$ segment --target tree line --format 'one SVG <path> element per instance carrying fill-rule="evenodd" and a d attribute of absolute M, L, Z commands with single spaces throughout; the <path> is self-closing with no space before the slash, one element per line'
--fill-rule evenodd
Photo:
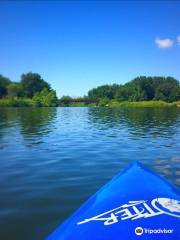
<path fill-rule="evenodd" d="M 180 101 L 180 84 L 178 80 L 172 77 L 151 77 L 141 76 L 136 78 L 129 82 L 124 84 L 125 85 L 120 84 L 104 85 L 94 88 L 88 91 L 88 96 L 73 98 L 69 96 L 62 96 L 58 101 L 55 91 L 51 87 L 39 74 L 30 72 L 22 75 L 19 82 L 15 82 L 4 76 L 0 74 L 0 106 L 4 105 L 13 106 L 82 106 L 104 106 L 112 103 L 116 104 L 126 102 L 159 101 L 163 101 L 169 103 Z"/>
<path fill-rule="evenodd" d="M 22 73 L 21 78 L 19 82 L 15 82 L 10 80 L 9 78 L 5 77 L 2 75 L 0 75 L 0 105 L 19 106 L 23 106 L 21 105 L 28 106 L 57 106 L 57 98 L 56 93 L 51 87 L 39 74 L 30 72 L 29 73 L 23 74 Z"/>
<path fill-rule="evenodd" d="M 114 105 L 122 104 L 126 101 L 130 103 L 129 105 L 134 102 L 141 102 L 145 101 L 145 103 L 151 101 L 163 101 L 169 103 L 180 101 L 180 85 L 179 81 L 172 77 L 152 77 L 140 76 L 127 83 L 123 85 L 121 84 L 105 85 L 99 86 L 88 91 L 88 95 L 83 97 L 73 98 L 69 96 L 63 96 L 59 101 L 59 105 L 72 106 L 72 104 L 78 105 L 80 103 L 86 105 L 92 104 L 100 106 L 111 105 L 113 101 Z"/>
<path fill-rule="evenodd" d="M 94 88 L 88 92 L 88 97 L 91 99 L 97 100 L 105 98 L 110 100 L 113 99 L 120 101 L 141 101 L 160 100 L 168 102 L 180 101 L 180 86 L 179 81 L 171 77 L 149 77 L 141 76 L 143 77 L 138 77 L 127 83 L 123 85 L 114 84 L 112 85 L 105 85 Z"/>

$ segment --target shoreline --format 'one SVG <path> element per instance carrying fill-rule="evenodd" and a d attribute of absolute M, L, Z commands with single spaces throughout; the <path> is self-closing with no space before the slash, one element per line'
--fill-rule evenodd
<path fill-rule="evenodd" d="M 102 104 L 101 101 L 99 103 L 95 103 L 75 102 L 71 102 L 67 104 L 59 104 L 52 106 L 40 105 L 42 106 L 37 105 L 32 99 L 0 99 L 0 107 L 20 107 L 18 108 L 25 107 L 31 107 L 35 108 L 44 107 L 176 107 L 180 108 L 180 101 L 174 102 L 168 103 L 170 102 L 160 101 L 136 101 L 132 102 L 128 101 L 121 101 L 111 100 Z"/>
<path fill-rule="evenodd" d="M 180 101 L 172 102 L 171 103 L 163 101 L 131 101 L 133 102 L 127 101 L 123 101 L 111 100 L 107 102 L 104 102 L 102 105 L 101 100 L 98 104 L 94 103 L 87 104 L 83 102 L 71 102 L 67 105 L 60 105 L 58 106 L 65 107 L 180 107 Z"/>

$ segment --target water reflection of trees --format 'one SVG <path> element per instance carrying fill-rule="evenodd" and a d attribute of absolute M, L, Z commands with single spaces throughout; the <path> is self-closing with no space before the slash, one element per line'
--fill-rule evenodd
<path fill-rule="evenodd" d="M 30 109 L 24 108 L 19 113 L 18 118 L 19 116 L 20 130 L 21 134 L 28 145 L 38 144 L 42 142 L 42 138 L 50 133 L 53 129 L 53 124 L 54 120 L 56 117 L 56 108 L 34 108 Z"/>
<path fill-rule="evenodd" d="M 21 134 L 25 140 L 30 139 L 35 140 L 39 139 L 45 135 L 49 134 L 52 131 L 53 127 L 53 121 L 56 117 L 56 113 L 57 109 L 55 108 L 22 108 L 18 109 L 14 108 L 3 108 L 5 109 L 0 109 L 0 132 L 3 136 L 3 130 L 6 128 L 10 129 L 11 127 L 19 130 Z"/>
<path fill-rule="evenodd" d="M 9 129 L 16 126 L 17 122 L 17 109 L 9 108 L 0 108 L 0 137 L 3 137 L 5 134 L 5 129 Z"/>
<path fill-rule="evenodd" d="M 168 133 L 167 135 L 175 133 L 175 126 L 180 120 L 180 112 L 178 108 L 169 108 L 165 107 L 161 108 L 146 108 L 123 107 L 119 108 L 89 108 L 88 114 L 89 122 L 95 127 L 99 129 L 109 129 L 114 128 L 118 129 L 123 128 L 127 128 L 132 134 L 137 135 L 142 135 L 146 134 L 150 132 L 159 136 Z"/>

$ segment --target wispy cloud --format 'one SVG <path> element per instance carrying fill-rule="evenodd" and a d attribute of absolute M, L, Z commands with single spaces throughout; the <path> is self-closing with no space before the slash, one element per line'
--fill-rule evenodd
<path fill-rule="evenodd" d="M 177 38 L 177 42 L 179 46 L 180 44 L 180 34 Z"/>
<path fill-rule="evenodd" d="M 168 38 L 160 39 L 161 38 L 157 38 L 156 37 L 155 42 L 158 48 L 169 48 L 173 46 L 174 42 L 172 39 Z"/>

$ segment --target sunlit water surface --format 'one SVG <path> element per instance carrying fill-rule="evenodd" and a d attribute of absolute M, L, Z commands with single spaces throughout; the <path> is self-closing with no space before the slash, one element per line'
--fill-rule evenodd
<path fill-rule="evenodd" d="M 116 174 L 134 160 L 138 160 L 155 171 L 175 185 L 180 187 L 180 109 L 176 108 L 61 108 L 19 109 L 5 108 L 0 110 L 0 240 L 37 240 L 44 239 L 58 224 L 62 222 L 89 197 Z"/>

